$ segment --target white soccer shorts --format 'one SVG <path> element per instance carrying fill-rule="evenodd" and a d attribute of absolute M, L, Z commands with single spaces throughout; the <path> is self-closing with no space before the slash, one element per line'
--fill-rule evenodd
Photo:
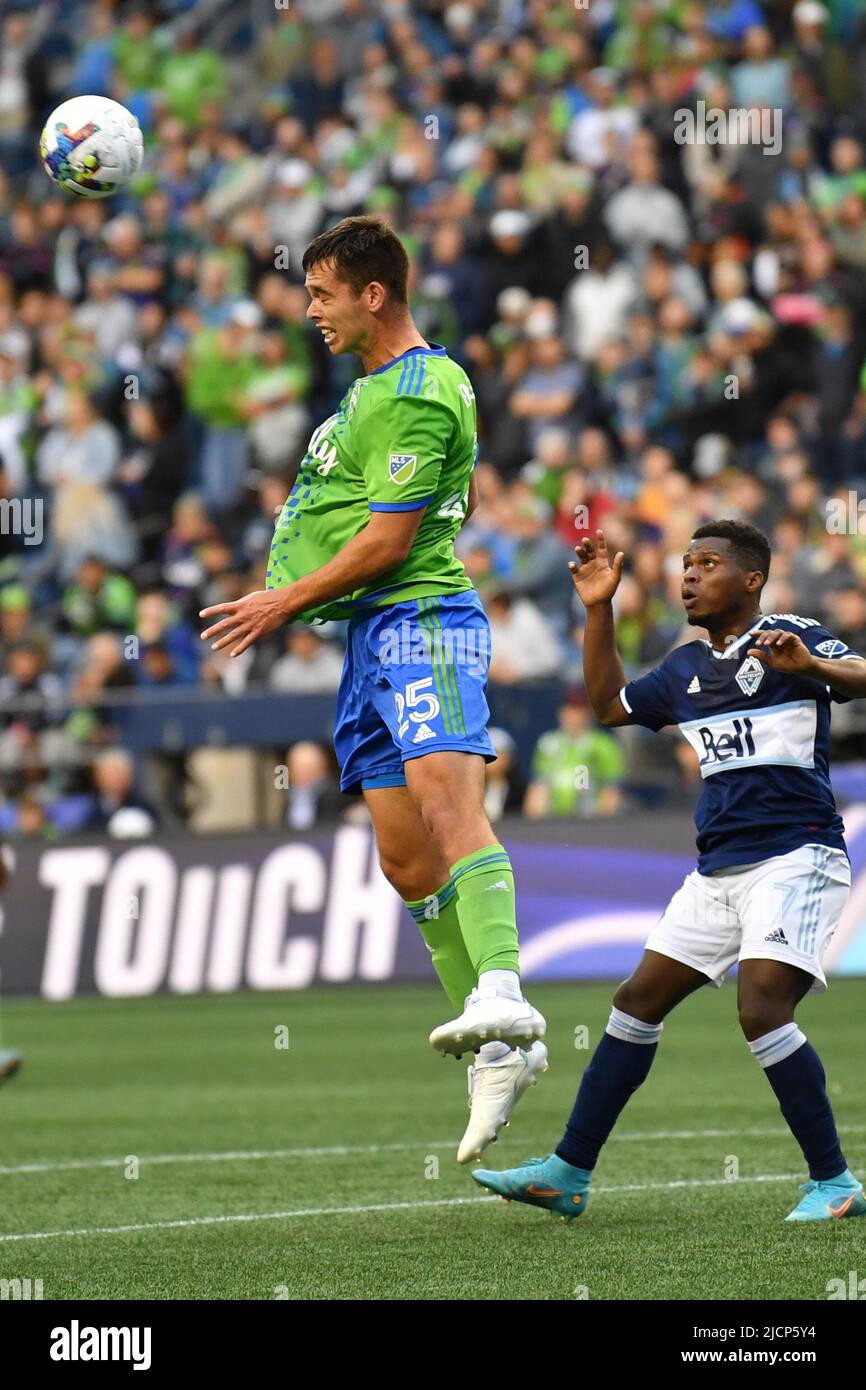
<path fill-rule="evenodd" d="M 815 976 L 810 993 L 826 991 L 827 985 L 821 961 L 840 920 L 850 886 L 850 862 L 841 849 L 810 843 L 786 854 L 711 875 L 690 872 L 646 942 L 646 948 L 682 962 L 707 975 L 711 984 L 720 987 L 728 970 L 737 960 L 772 959 L 787 962 Z"/>

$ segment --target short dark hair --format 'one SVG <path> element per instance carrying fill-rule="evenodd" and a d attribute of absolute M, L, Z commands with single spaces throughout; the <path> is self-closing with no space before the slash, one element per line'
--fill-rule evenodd
<path fill-rule="evenodd" d="M 702 524 L 693 534 L 692 540 L 711 538 L 726 539 L 741 565 L 761 572 L 766 580 L 769 574 L 771 557 L 771 548 L 767 537 L 757 528 L 748 523 L 727 519 Z"/>
<path fill-rule="evenodd" d="M 369 214 L 345 218 L 313 239 L 304 252 L 302 265 L 305 272 L 321 262 L 331 262 L 339 278 L 348 283 L 357 296 L 374 280 L 386 286 L 395 305 L 406 306 L 409 262 L 405 248 L 397 235 L 383 219 Z"/>

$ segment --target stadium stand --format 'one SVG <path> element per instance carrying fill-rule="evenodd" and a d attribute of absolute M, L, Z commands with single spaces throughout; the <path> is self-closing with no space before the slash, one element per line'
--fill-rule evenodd
<path fill-rule="evenodd" d="M 199 608 L 261 587 L 272 526 L 314 426 L 332 411 L 359 368 L 356 359 L 331 358 L 306 320 L 301 255 L 310 238 L 347 214 L 377 211 L 400 232 L 413 256 L 412 311 L 424 335 L 445 345 L 472 375 L 479 409 L 479 508 L 461 535 L 459 550 L 501 636 L 492 674 L 492 713 L 537 808 L 556 804 L 539 791 L 564 736 L 559 710 L 580 707 L 582 613 L 566 569 L 572 546 L 600 523 L 629 561 L 617 608 L 617 641 L 634 675 L 683 638 L 679 556 L 697 524 L 724 515 L 761 525 L 775 547 L 766 611 L 807 612 L 866 652 L 866 294 L 866 7 L 863 0 L 694 3 L 690 0 L 414 0 L 294 0 L 289 8 L 260 3 L 43 3 L 5 10 L 0 68 L 0 834 L 49 839 L 109 826 L 116 811 L 139 810 L 142 830 L 300 824 L 309 811 L 272 795 L 274 765 L 294 763 L 296 783 L 315 784 L 313 819 L 358 814 L 332 795 L 330 754 L 287 753 L 287 745 L 327 744 L 343 634 L 339 625 L 281 635 L 232 663 L 199 643 Z M 107 204 L 60 197 L 38 165 L 37 133 L 53 104 L 85 91 L 105 93 L 134 109 L 146 134 L 145 168 L 132 186 Z M 688 753 L 629 729 L 619 794 L 593 800 L 593 812 L 689 800 L 695 781 Z M 729 125 L 721 141 L 677 137 L 710 111 L 758 111 L 769 119 L 759 140 Z M 864 715 L 839 710 L 836 759 L 866 757 Z"/>

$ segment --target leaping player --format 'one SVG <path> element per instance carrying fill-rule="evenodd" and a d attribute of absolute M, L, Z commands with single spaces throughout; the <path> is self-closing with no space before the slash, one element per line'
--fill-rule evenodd
<path fill-rule="evenodd" d="M 294 620 L 351 619 L 334 733 L 343 791 L 363 793 L 372 819 L 382 868 L 418 924 L 456 1017 L 432 1031 L 429 1042 L 444 1055 L 476 1052 L 479 1060 L 469 1068 L 470 1122 L 458 1151 L 458 1162 L 475 1159 L 506 1123 L 518 1098 L 547 1066 L 544 1019 L 524 998 L 520 984 L 513 873 L 507 851 L 497 840 L 483 808 L 484 763 L 494 759 L 485 693 L 491 643 L 486 615 L 454 549 L 454 538 L 474 505 L 473 470 L 477 452 L 475 398 L 468 377 L 442 346 L 424 341 L 411 317 L 407 300 L 408 259 L 401 241 L 381 219 L 351 216 L 313 240 L 304 253 L 308 311 L 332 353 L 357 353 L 364 369 L 333 414 L 315 431 L 275 528 L 265 589 L 203 610 L 201 617 L 217 619 L 201 636 L 236 656 L 259 638 Z"/>
<path fill-rule="evenodd" d="M 586 1209 L 595 1163 L 624 1106 L 649 1073 L 667 1014 L 692 992 L 708 983 L 718 987 L 736 960 L 739 1021 L 751 1052 L 763 1070 L 808 1167 L 809 1177 L 788 1221 L 832 1220 L 866 1214 L 863 1186 L 850 1171 L 840 1145 L 819 1056 L 793 1018 L 803 996 L 827 989 L 821 958 L 839 922 L 850 884 L 850 867 L 828 772 L 830 703 L 866 696 L 866 662 L 815 620 L 790 614 L 761 615 L 759 603 L 770 565 L 770 544 L 757 528 L 732 520 L 699 526 L 684 557 L 682 596 L 688 622 L 709 634 L 678 648 L 648 674 L 628 683 L 616 648 L 611 601 L 622 574 L 622 552 L 610 563 L 603 533 L 577 546 L 572 581 L 586 608 L 584 679 L 596 716 L 607 727 L 636 723 L 654 731 L 676 724 L 698 754 L 704 787 L 696 813 L 698 861 L 652 932 L 636 970 L 616 991 L 607 1028 L 585 1072 L 563 1137 L 553 1154 L 508 1171 L 475 1170 L 472 1178 L 492 1192 L 573 1218 Z"/>

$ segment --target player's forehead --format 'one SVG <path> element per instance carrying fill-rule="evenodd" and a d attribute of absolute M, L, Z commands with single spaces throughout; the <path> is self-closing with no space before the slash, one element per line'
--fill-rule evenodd
<path fill-rule="evenodd" d="M 310 267 L 305 276 L 305 287 L 311 295 L 324 291 L 331 293 L 335 293 L 347 283 L 340 279 L 332 262 L 328 261 L 321 261 Z"/>
<path fill-rule="evenodd" d="M 723 560 L 728 558 L 732 555 L 731 543 L 726 537 L 703 537 L 691 540 L 683 556 L 684 564 L 699 559 L 705 559 L 709 556 Z"/>

